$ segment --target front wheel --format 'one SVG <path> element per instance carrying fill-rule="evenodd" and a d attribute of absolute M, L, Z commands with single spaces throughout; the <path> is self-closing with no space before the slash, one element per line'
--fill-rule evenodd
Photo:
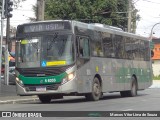
<path fill-rule="evenodd" d="M 99 100 L 102 94 L 101 85 L 99 80 L 96 76 L 93 81 L 92 88 L 92 92 L 91 93 L 87 93 L 85 96 L 87 100 L 95 101 Z"/>
<path fill-rule="evenodd" d="M 50 103 L 50 102 L 52 98 L 52 96 L 48 95 L 38 95 L 39 99 L 42 103 Z"/>

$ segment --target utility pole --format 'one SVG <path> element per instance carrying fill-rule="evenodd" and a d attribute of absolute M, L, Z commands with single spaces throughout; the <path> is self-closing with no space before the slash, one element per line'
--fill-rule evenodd
<path fill-rule="evenodd" d="M 2 45 L 3 41 L 3 34 L 4 20 L 4 2 L 6 1 L 2 0 L 2 7 L 1 11 L 2 9 L 1 14 L 1 34 L 0 47 L 0 93 L 1 91 L 1 75 L 3 74 L 1 74 L 2 60 L 2 47 L 3 43 Z"/>
<path fill-rule="evenodd" d="M 128 0 L 128 32 L 131 32 L 131 10 L 132 12 L 131 0 Z"/>
<path fill-rule="evenodd" d="M 37 0 L 37 21 L 41 21 L 44 20 L 44 16 L 45 6 L 45 0 Z"/>
<path fill-rule="evenodd" d="M 9 85 L 9 61 L 8 56 L 9 58 L 8 45 L 10 41 L 11 43 L 10 38 L 10 17 L 12 17 L 12 14 L 9 12 L 13 11 L 12 4 L 13 6 L 13 2 L 10 0 L 5 0 L 5 4 L 4 7 L 5 5 L 5 10 L 4 15 L 6 19 L 7 17 L 6 31 L 6 40 L 5 55 L 5 84 L 8 85 Z"/>

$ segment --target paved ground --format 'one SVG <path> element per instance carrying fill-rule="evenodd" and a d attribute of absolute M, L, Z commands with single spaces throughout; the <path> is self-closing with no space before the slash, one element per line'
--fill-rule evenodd
<path fill-rule="evenodd" d="M 1 84 L 0 87 L 0 104 L 11 104 L 23 102 L 28 101 L 34 101 L 38 100 L 37 96 L 24 96 L 20 97 L 22 96 L 17 96 L 16 91 L 16 86 L 14 85 L 8 85 L 8 86 Z M 160 88 L 160 80 L 155 80 L 154 79 L 153 84 L 150 88 L 150 89 L 159 88 Z"/>

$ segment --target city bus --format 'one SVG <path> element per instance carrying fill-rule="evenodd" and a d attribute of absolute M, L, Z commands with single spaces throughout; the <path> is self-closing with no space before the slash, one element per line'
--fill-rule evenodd
<path fill-rule="evenodd" d="M 151 52 L 149 41 L 145 37 L 141 37 L 137 35 L 125 32 L 118 28 L 96 23 L 87 23 L 71 20 L 52 20 L 50 21 L 42 21 L 31 23 L 26 23 L 18 26 L 16 36 L 16 64 L 15 68 L 16 80 L 16 86 L 17 94 L 21 96 L 26 96 L 37 95 L 39 99 L 42 103 L 49 103 L 53 99 L 61 99 L 65 96 L 75 95 L 76 96 L 85 96 L 86 100 L 96 101 L 103 97 L 103 93 L 120 92 L 121 97 L 131 97 L 136 96 L 138 90 L 143 90 L 151 86 L 152 82 Z"/>

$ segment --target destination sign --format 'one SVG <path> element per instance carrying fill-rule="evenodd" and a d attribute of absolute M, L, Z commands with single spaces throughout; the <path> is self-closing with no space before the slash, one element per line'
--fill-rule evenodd
<path fill-rule="evenodd" d="M 37 32 L 51 31 L 58 30 L 71 29 L 69 22 L 50 22 L 46 23 L 35 23 L 22 26 L 24 27 L 22 28 L 24 33 Z"/>

